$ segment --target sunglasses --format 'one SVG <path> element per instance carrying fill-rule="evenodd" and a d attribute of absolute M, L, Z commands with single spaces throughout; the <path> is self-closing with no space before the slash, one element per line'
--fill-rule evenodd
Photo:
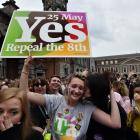
<path fill-rule="evenodd" d="M 42 87 L 46 85 L 43 83 L 36 83 L 32 85 L 37 87 L 41 86 Z"/>

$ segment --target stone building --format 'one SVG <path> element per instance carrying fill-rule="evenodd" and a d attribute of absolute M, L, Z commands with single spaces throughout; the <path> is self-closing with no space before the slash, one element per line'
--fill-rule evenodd
<path fill-rule="evenodd" d="M 95 62 L 95 66 L 96 72 L 100 72 L 109 71 L 118 73 L 123 74 L 128 74 L 128 72 L 133 71 L 138 75 L 140 75 L 140 53 L 136 53 L 134 54 L 118 55 L 112 56 L 98 57 L 94 58 Z"/>

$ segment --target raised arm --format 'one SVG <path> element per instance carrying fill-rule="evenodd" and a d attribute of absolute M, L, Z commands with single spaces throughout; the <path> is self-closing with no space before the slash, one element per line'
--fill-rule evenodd
<path fill-rule="evenodd" d="M 120 114 L 117 103 L 114 96 L 113 92 L 112 90 L 110 95 L 111 105 L 111 114 L 108 114 L 101 110 L 97 108 L 96 109 L 93 113 L 93 119 L 94 119 L 100 123 L 109 127 L 115 128 L 119 128 L 121 127 L 121 123 Z"/>
<path fill-rule="evenodd" d="M 28 79 L 30 66 L 32 61 L 32 57 L 30 56 L 26 59 L 25 59 L 23 67 L 21 72 L 20 81 L 20 85 L 19 87 L 27 93 L 27 96 L 29 100 L 30 101 L 39 105 L 45 105 L 45 97 L 41 94 L 36 93 L 32 92 L 29 91 L 28 84 Z"/>

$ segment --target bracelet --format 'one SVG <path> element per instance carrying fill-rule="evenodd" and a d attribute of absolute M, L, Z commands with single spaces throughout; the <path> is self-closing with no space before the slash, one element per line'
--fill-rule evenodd
<path fill-rule="evenodd" d="M 21 73 L 25 73 L 23 74 L 28 75 L 28 72 L 21 71 L 23 72 Z"/>

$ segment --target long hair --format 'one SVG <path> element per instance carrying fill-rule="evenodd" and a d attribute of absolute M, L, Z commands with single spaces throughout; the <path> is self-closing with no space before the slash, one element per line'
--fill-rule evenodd
<path fill-rule="evenodd" d="M 7 100 L 12 98 L 16 98 L 20 100 L 22 108 L 22 116 L 21 121 L 22 125 L 21 132 L 22 130 L 21 134 L 22 140 L 25 140 L 29 134 L 31 130 L 32 124 L 29 113 L 28 101 L 27 98 L 26 93 L 18 88 L 10 88 L 2 90 L 0 92 L 0 103 L 1 103 Z"/>
<path fill-rule="evenodd" d="M 101 74 L 97 73 L 93 74 L 90 74 L 87 78 L 87 86 L 89 89 L 91 96 L 91 100 L 96 106 L 105 111 L 109 110 L 108 109 L 108 96 L 110 93 L 110 85 L 109 81 L 107 81 L 105 77 Z"/>

